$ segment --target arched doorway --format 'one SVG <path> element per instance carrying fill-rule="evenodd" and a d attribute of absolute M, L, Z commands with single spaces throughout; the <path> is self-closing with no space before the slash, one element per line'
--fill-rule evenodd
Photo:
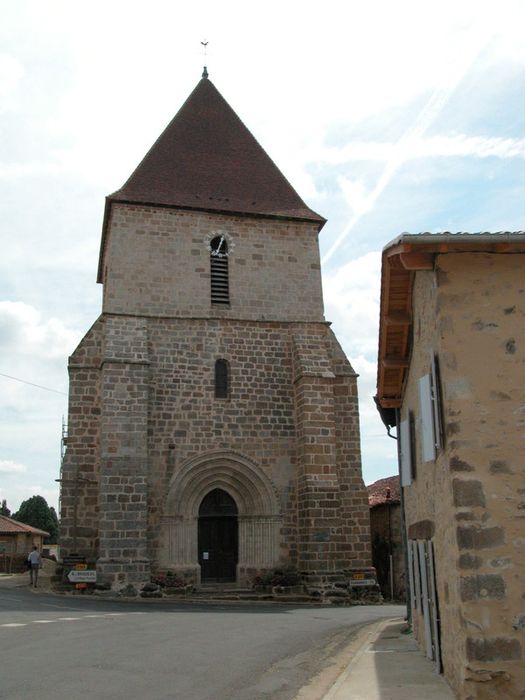
<path fill-rule="evenodd" d="M 198 530 L 198 549 L 199 563 L 201 567 L 201 582 L 236 582 L 236 568 L 238 560 L 238 510 L 234 499 L 224 490 L 215 488 L 204 497 L 199 507 Z"/>

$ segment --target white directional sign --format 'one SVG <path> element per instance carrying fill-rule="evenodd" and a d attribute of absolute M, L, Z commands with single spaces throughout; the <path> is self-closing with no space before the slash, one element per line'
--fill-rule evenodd
<path fill-rule="evenodd" d="M 96 570 L 71 570 L 68 574 L 68 578 L 71 583 L 95 583 L 97 579 Z"/>

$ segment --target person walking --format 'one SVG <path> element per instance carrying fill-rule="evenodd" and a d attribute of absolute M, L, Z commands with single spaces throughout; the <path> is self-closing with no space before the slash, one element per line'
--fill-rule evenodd
<path fill-rule="evenodd" d="M 42 558 L 38 550 L 38 548 L 35 544 L 32 551 L 28 554 L 27 560 L 30 566 L 30 585 L 36 588 L 38 581 L 38 575 L 39 569 L 42 564 Z"/>

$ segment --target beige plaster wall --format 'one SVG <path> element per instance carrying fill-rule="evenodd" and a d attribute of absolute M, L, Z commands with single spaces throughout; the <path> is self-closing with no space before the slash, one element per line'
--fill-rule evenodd
<path fill-rule="evenodd" d="M 439 599 L 442 623 L 442 648 L 445 673 L 461 698 L 521 697 L 525 690 L 525 673 L 523 659 L 525 616 L 523 577 L 525 566 L 525 368 L 525 283 L 523 255 L 465 253 L 439 255 L 433 272 L 417 272 L 414 289 L 414 348 L 403 406 L 404 417 L 412 409 L 416 415 L 416 481 L 405 490 L 407 526 L 426 520 L 433 521 Z M 417 379 L 429 371 L 431 350 L 439 355 L 446 443 L 435 463 L 421 464 L 419 439 Z"/>

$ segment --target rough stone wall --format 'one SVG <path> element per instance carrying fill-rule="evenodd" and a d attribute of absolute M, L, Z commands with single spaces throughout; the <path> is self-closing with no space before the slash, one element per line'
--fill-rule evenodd
<path fill-rule="evenodd" d="M 99 555 L 97 566 L 102 578 L 111 582 L 140 583 L 149 577 L 147 533 L 148 507 L 148 428 L 150 369 L 147 326 L 143 319 L 130 317 L 105 317 L 101 388 L 102 401 L 100 446 Z"/>
<path fill-rule="evenodd" d="M 296 459 L 295 430 L 291 384 L 291 342 L 289 329 L 285 324 L 189 319 L 150 319 L 148 323 L 152 379 L 149 422 L 150 448 L 150 538 L 154 561 L 163 561 L 160 527 L 163 516 L 171 514 L 168 502 L 171 482 L 175 482 L 182 466 L 203 454 L 219 451 L 242 455 L 255 462 L 268 477 L 279 496 L 280 509 L 284 516 L 279 555 L 288 563 L 294 560 L 294 478 Z M 228 360 L 230 380 L 228 398 L 220 399 L 214 396 L 214 367 L 216 359 Z"/>
<path fill-rule="evenodd" d="M 342 533 L 342 549 L 347 563 L 345 568 L 362 570 L 372 567 L 371 554 L 370 522 L 367 490 L 362 477 L 359 411 L 357 376 L 334 335 L 330 330 L 330 339 L 329 352 L 335 377 L 333 381 L 336 451 L 336 461 L 341 509 Z"/>
<path fill-rule="evenodd" d="M 229 488 L 239 507 L 239 549 L 238 582 L 245 583 L 262 568 L 291 563 L 314 575 L 341 578 L 345 571 L 371 566 L 367 496 L 361 474 L 356 376 L 324 319 L 316 224 L 118 204 L 113 206 L 104 261 L 104 312 L 92 334 L 88 334 L 71 359 L 70 445 L 64 467 L 66 479 L 72 479 L 76 462 L 90 475 L 89 498 L 95 498 L 90 513 L 77 491 L 65 489 L 65 542 L 73 529 L 72 494 L 77 500 L 77 537 L 83 527 L 82 553 L 98 559 L 100 575 L 116 584 L 137 583 L 159 568 L 174 568 L 198 581 L 197 548 L 197 506 L 210 488 Z M 224 232 L 229 248 L 230 306 L 211 305 L 209 239 Z M 228 398 L 214 397 L 214 366 L 218 358 L 229 363 Z M 96 412 L 91 414 L 85 396 L 96 398 Z"/>
<path fill-rule="evenodd" d="M 394 599 L 404 600 L 406 595 L 404 547 L 402 537 L 401 506 L 399 502 L 374 505 L 370 510 L 370 525 L 373 559 L 373 563 L 376 570 L 382 594 L 387 599 L 391 598 L 390 564 L 389 557 L 391 552 L 393 559 L 393 587 Z"/>
<path fill-rule="evenodd" d="M 156 316 L 222 317 L 264 320 L 323 321 L 323 310 L 320 268 L 316 225 L 311 223 L 226 215 L 172 209 L 113 204 L 104 260 L 104 312 Z M 229 249 L 230 307 L 210 306 L 210 254 L 206 246 L 211 236 L 226 232 Z"/>
<path fill-rule="evenodd" d="M 446 443 L 434 463 L 422 464 L 416 419 L 416 480 L 405 492 L 408 527 L 424 520 L 433 521 L 439 598 L 442 623 L 442 649 L 445 674 L 461 698 L 520 697 L 525 691 L 523 652 L 525 621 L 522 579 L 525 563 L 524 495 L 523 480 L 524 465 L 525 387 L 522 380 L 525 355 L 525 287 L 522 256 L 499 254 L 460 254 L 438 255 L 435 272 L 417 272 L 414 290 L 414 349 L 403 407 L 404 418 L 409 409 L 418 414 L 417 379 L 429 371 L 431 350 L 439 354 Z"/>
<path fill-rule="evenodd" d="M 370 566 L 368 519 L 362 511 L 363 491 L 359 453 L 356 377 L 344 356 L 339 356 L 336 364 L 330 356 L 334 336 L 325 324 L 295 324 L 195 319 L 163 319 L 105 315 L 98 323 L 97 351 L 91 375 L 72 375 L 72 397 L 78 394 L 80 411 L 88 412 L 81 399 L 87 391 L 79 380 L 94 381 L 105 399 L 90 420 L 93 473 L 100 491 L 100 503 L 93 513 L 93 529 L 99 538 L 98 552 L 101 574 L 129 580 L 129 571 L 137 567 L 143 576 L 150 559 L 153 569 L 166 564 L 164 518 L 170 515 L 170 488 L 184 464 L 204 453 L 217 450 L 242 455 L 256 463 L 266 475 L 278 498 L 281 518 L 274 566 L 285 564 L 299 565 L 306 570 L 332 572 Z M 214 360 L 227 359 L 231 373 L 228 399 L 214 397 Z M 304 378 L 296 376 L 292 359 L 297 343 L 303 344 L 303 359 L 308 351 L 312 376 L 297 390 Z M 298 473 L 311 475 L 311 507 L 297 495 Z M 302 523 L 315 519 L 308 537 L 301 539 L 298 512 Z M 83 529 L 88 512 L 79 500 L 78 526 Z M 91 341 L 87 337 L 72 360 L 81 367 L 79 358 Z M 74 403 L 70 429 L 72 437 L 78 434 Z M 307 411 L 296 403 L 298 392 L 308 404 Z M 68 454 L 81 456 L 73 441 Z M 95 544 L 86 547 L 94 558 Z"/>
<path fill-rule="evenodd" d="M 67 444 L 62 469 L 60 521 L 60 542 L 62 551 L 70 554 L 76 553 L 94 562 L 98 546 L 99 502 L 98 504 L 100 457 L 99 453 L 101 404 L 100 385 L 100 369 L 102 358 L 102 346 L 104 327 L 104 322 L 101 317 L 95 322 L 69 360 L 69 399 Z"/>

